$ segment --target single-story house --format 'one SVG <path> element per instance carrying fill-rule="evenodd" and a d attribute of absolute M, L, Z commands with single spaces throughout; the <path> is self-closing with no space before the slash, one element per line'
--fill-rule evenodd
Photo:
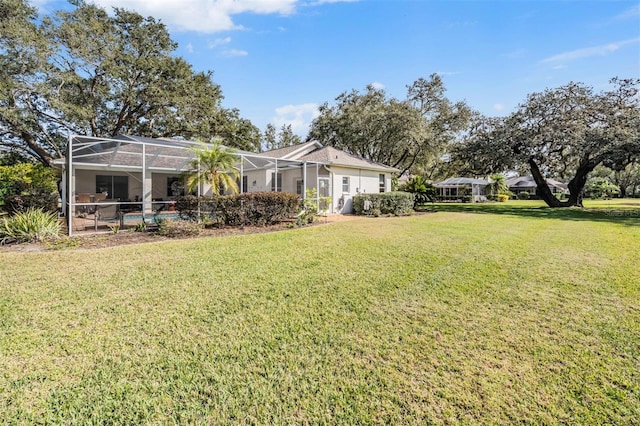
<path fill-rule="evenodd" d="M 62 169 L 62 200 L 71 235 L 74 217 L 87 215 L 95 212 L 98 201 L 107 204 L 117 205 L 121 211 L 137 214 L 138 222 L 160 209 L 171 211 L 174 207 L 175 199 L 184 193 L 180 178 L 183 173 L 189 171 L 195 155 L 191 148 L 198 146 L 196 142 L 163 138 L 155 139 L 136 136 L 121 135 L 111 138 L 100 138 L 74 135 L 69 137 L 67 156 L 54 163 Z M 240 176 L 238 183 L 241 192 L 280 191 L 295 193 L 305 198 L 307 189 L 316 189 L 319 208 L 329 213 L 350 213 L 352 209 L 352 197 L 360 192 L 382 192 L 391 190 L 391 176 L 397 169 L 363 159 L 334 148 L 322 146 L 319 142 L 313 141 L 298 145 L 262 153 L 254 153 L 236 150 L 238 161 L 237 166 Z M 198 189 L 198 194 L 210 195 L 210 188 L 202 183 Z M 331 204 L 321 206 L 321 199 L 331 198 Z"/>
<path fill-rule="evenodd" d="M 517 197 L 520 193 L 527 192 L 535 199 L 537 192 L 537 184 L 532 176 L 520 176 L 508 179 L 505 182 L 511 192 Z M 568 189 L 567 184 L 558 181 L 553 179 L 545 179 L 549 188 L 556 196 L 567 193 Z"/>
<path fill-rule="evenodd" d="M 469 197 L 472 202 L 486 201 L 486 187 L 490 182 L 486 180 L 473 178 L 461 177 L 456 177 L 454 178 L 449 178 L 443 181 L 435 183 L 434 186 L 437 189 L 439 198 L 443 200 L 455 200 L 464 199 L 464 197 Z"/>
<path fill-rule="evenodd" d="M 398 171 L 397 169 L 367 160 L 332 147 L 324 146 L 315 140 L 306 143 L 260 153 L 264 156 L 290 161 L 320 165 L 317 171 L 317 185 L 319 197 L 330 197 L 332 202 L 329 211 L 335 213 L 352 213 L 352 198 L 359 193 L 378 193 L 390 191 L 392 174 Z M 288 192 L 294 192 L 302 196 L 303 183 L 299 172 L 293 171 L 284 171 L 277 177 L 278 189 Z M 264 180 L 269 183 L 269 187 L 258 187 L 257 191 L 274 190 L 274 172 L 270 170 Z M 249 180 L 249 188 L 253 189 L 253 185 L 259 183 L 260 179 Z M 247 176 L 255 176 L 258 172 L 248 171 Z"/>

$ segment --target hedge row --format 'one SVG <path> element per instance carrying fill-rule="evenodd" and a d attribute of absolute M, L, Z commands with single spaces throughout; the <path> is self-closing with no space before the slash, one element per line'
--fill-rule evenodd
<path fill-rule="evenodd" d="M 176 209 L 182 219 L 211 221 L 230 226 L 253 225 L 261 226 L 273 224 L 289 219 L 294 219 L 299 212 L 301 199 L 298 195 L 284 192 L 254 192 L 234 195 L 222 196 L 190 196 L 180 197 L 176 202 Z"/>
<path fill-rule="evenodd" d="M 11 214 L 23 213 L 31 209 L 41 209 L 45 211 L 58 212 L 58 197 L 56 171 L 51 168 L 29 163 L 22 163 L 9 166 L 0 166 L 0 204 L 3 210 Z"/>
<path fill-rule="evenodd" d="M 381 214 L 402 215 L 410 214 L 413 210 L 414 202 L 414 194 L 406 192 L 401 192 L 372 193 L 367 193 L 356 195 L 353 199 L 353 203 L 354 213 L 358 215 L 377 215 Z"/>
<path fill-rule="evenodd" d="M 58 195 L 50 193 L 38 193 L 36 194 L 19 194 L 7 195 L 4 199 L 4 210 L 10 214 L 24 213 L 31 209 L 39 209 L 48 212 L 58 212 Z"/>

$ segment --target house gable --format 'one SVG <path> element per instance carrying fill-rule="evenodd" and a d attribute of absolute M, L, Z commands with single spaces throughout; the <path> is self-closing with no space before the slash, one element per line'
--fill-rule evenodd
<path fill-rule="evenodd" d="M 281 159 L 298 160 L 302 157 L 318 149 L 322 148 L 322 144 L 317 141 L 311 141 L 301 144 L 295 145 L 264 152 L 261 155 L 269 157 Z"/>

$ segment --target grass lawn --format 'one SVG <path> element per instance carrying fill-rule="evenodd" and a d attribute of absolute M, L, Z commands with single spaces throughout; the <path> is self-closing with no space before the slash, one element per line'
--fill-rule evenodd
<path fill-rule="evenodd" d="M 549 210 L 533 201 L 485 205 L 436 205 L 436 213 L 399 218 L 362 219 L 270 234 L 174 241 L 102 249 L 32 253 L 3 253 L 0 258 L 0 419 L 7 423 L 146 423 L 351 424 L 374 423 L 409 424 L 449 423 L 530 424 L 640 424 L 640 206 L 592 205 L 592 210 Z"/>

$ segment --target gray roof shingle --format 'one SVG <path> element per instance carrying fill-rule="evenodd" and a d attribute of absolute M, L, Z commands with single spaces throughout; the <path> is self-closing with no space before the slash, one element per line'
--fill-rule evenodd
<path fill-rule="evenodd" d="M 395 172 L 397 169 L 356 156 L 332 147 L 327 146 L 316 150 L 306 155 L 302 156 L 299 160 L 304 161 L 309 161 L 326 163 L 330 165 L 342 166 L 346 167 L 376 170 L 390 172 Z"/>

